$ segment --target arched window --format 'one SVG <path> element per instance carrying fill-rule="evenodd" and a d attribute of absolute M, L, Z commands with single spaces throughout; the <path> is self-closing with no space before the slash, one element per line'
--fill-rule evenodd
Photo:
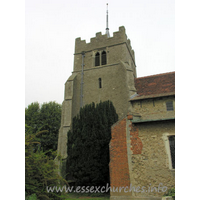
<path fill-rule="evenodd" d="M 99 66 L 100 64 L 100 55 L 98 51 L 95 55 L 95 66 Z"/>
<path fill-rule="evenodd" d="M 99 80 L 99 88 L 102 88 L 102 82 L 100 77 Z"/>
<path fill-rule="evenodd" d="M 102 53 L 102 65 L 106 65 L 107 64 L 106 59 L 106 52 L 104 50 Z"/>

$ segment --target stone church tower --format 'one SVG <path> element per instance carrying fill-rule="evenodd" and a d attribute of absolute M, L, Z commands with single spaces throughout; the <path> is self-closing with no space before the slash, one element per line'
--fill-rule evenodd
<path fill-rule="evenodd" d="M 67 133 L 71 126 L 72 118 L 78 114 L 81 107 L 92 102 L 97 103 L 108 100 L 112 101 L 120 118 L 124 117 L 128 111 L 130 97 L 137 92 L 134 85 L 134 79 L 137 78 L 134 52 L 131 47 L 130 40 L 126 37 L 125 28 L 123 27 L 119 27 L 119 31 L 113 33 L 113 37 L 109 36 L 108 28 L 106 30 L 106 34 L 96 33 L 96 37 L 90 39 L 90 43 L 86 43 L 86 41 L 78 37 L 75 41 L 74 66 L 72 74 L 65 84 L 65 89 L 64 100 L 62 104 L 62 111 L 61 126 L 59 131 L 58 148 L 58 154 L 65 163 L 67 156 Z M 63 169 L 62 165 L 59 166 Z"/>

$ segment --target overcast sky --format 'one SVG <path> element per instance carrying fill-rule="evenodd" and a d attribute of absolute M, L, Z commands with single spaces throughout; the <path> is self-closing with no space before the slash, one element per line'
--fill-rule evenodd
<path fill-rule="evenodd" d="M 109 26 L 111 37 L 113 36 L 113 32 L 116 32 L 120 26 L 125 26 L 127 36 L 131 41 L 131 45 L 135 52 L 138 77 L 173 71 L 175 71 L 175 9 L 174 0 L 101 0 L 101 1 L 87 0 L 83 1 L 79 0 L 68 1 L 70 0 L 26 0 L 25 11 L 25 49 L 26 53 L 25 58 L 25 107 L 36 100 L 40 103 L 54 101 L 61 104 L 64 98 L 64 85 L 73 70 L 73 59 L 75 39 L 79 37 L 86 40 L 86 42 L 90 42 L 90 38 L 95 37 L 96 32 L 101 32 L 105 35 L 106 21 L 106 3 L 108 3 L 109 13 Z"/>

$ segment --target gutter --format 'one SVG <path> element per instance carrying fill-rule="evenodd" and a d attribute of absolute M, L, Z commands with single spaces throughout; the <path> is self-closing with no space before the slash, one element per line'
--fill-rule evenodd
<path fill-rule="evenodd" d="M 161 121 L 175 120 L 175 117 L 168 118 L 164 118 L 150 119 L 144 119 L 138 118 L 133 116 L 133 119 L 130 121 L 135 124 L 136 123 L 152 122 Z"/>

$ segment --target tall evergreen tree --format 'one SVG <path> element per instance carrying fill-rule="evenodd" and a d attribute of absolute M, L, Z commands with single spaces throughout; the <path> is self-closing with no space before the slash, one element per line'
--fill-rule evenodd
<path fill-rule="evenodd" d="M 35 133 L 40 131 L 47 130 L 47 132 L 44 132 L 38 136 L 38 140 L 40 143 L 41 147 L 43 151 L 47 151 L 51 150 L 53 151 L 57 150 L 58 137 L 59 127 L 60 129 L 61 115 L 61 105 L 55 102 L 44 103 L 40 106 L 38 102 L 35 102 L 30 104 L 26 109 L 25 107 L 25 113 L 26 133 L 35 134 Z"/>
<path fill-rule="evenodd" d="M 77 116 L 73 118 L 72 130 L 68 131 L 68 147 L 67 154 L 68 152 L 67 165 L 67 173 L 74 177 L 77 185 L 93 186 L 98 185 L 96 186 L 106 185 L 109 181 L 109 144 L 111 137 L 111 126 L 118 120 L 118 116 L 112 102 L 108 101 L 104 101 L 106 102 L 101 102 L 95 106 L 94 102 L 81 108 L 80 112 Z"/>

